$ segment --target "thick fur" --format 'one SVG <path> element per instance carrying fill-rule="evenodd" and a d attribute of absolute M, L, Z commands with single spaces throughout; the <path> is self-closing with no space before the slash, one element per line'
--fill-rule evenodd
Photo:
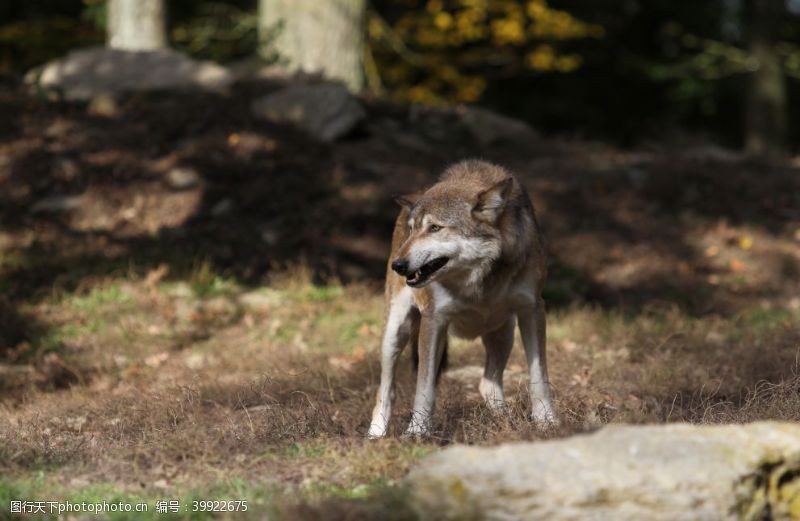
<path fill-rule="evenodd" d="M 556 419 L 552 404 L 545 352 L 545 311 L 541 293 L 546 274 L 544 247 L 532 203 L 523 186 L 503 168 L 486 162 L 472 160 L 456 164 L 447 169 L 436 184 L 419 194 L 398 199 L 403 207 L 395 225 L 386 278 L 386 309 L 381 351 L 381 381 L 369 431 L 370 438 L 386 436 L 391 412 L 396 361 L 406 344 L 412 343 L 412 359 L 418 360 L 416 391 L 412 418 L 406 432 L 410 435 L 426 435 L 430 433 L 435 394 L 435 385 L 445 360 L 449 333 L 465 338 L 481 337 L 486 350 L 486 365 L 479 389 L 487 404 L 494 409 L 503 409 L 502 377 L 513 342 L 515 324 L 519 327 L 528 360 L 532 420 L 543 423 L 554 423 Z"/>

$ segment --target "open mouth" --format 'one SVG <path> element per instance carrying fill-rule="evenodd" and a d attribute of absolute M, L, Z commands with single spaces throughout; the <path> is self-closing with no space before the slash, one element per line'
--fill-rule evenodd
<path fill-rule="evenodd" d="M 420 287 L 430 280 L 431 276 L 447 264 L 449 260 L 447 257 L 439 257 L 428 262 L 423 265 L 416 271 L 406 276 L 406 281 L 409 286 L 414 287 Z"/>

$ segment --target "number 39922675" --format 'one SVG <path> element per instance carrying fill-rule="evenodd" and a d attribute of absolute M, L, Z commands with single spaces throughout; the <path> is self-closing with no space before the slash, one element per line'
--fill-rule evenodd
<path fill-rule="evenodd" d="M 192 502 L 192 511 L 197 512 L 246 512 L 248 509 L 247 500 L 197 500 Z"/>

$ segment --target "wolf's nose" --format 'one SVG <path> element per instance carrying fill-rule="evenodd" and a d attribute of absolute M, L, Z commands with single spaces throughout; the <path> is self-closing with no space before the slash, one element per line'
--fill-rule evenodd
<path fill-rule="evenodd" d="M 405 276 L 408 270 L 408 261 L 402 258 L 392 261 L 391 267 L 394 271 L 401 275 Z"/>

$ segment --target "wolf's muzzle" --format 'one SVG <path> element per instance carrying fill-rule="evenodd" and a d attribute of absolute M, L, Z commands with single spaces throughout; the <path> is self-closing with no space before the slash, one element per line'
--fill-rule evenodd
<path fill-rule="evenodd" d="M 394 260 L 391 264 L 391 268 L 397 273 L 402 276 L 406 276 L 408 271 L 409 263 L 406 259 L 401 258 Z"/>

